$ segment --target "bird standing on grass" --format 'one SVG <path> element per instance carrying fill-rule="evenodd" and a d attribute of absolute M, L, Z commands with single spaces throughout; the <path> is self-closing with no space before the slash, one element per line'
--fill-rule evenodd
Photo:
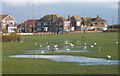
<path fill-rule="evenodd" d="M 44 52 L 45 51 L 42 51 L 42 55 Z"/>
<path fill-rule="evenodd" d="M 93 44 L 96 45 L 96 43 Z"/>
<path fill-rule="evenodd" d="M 91 45 L 92 48 L 95 46 Z"/>

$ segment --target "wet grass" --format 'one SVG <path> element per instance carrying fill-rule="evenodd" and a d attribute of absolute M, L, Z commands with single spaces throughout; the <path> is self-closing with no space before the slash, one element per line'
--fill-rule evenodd
<path fill-rule="evenodd" d="M 3 58 L 2 66 L 3 70 L 3 74 L 21 74 L 19 73 L 26 74 L 117 74 L 118 72 L 118 65 L 77 65 L 77 63 L 73 63 L 57 62 L 52 61 L 45 59 L 26 59 L 18 58 L 20 59 L 14 58 L 8 58 L 9 55 L 23 54 L 24 51 L 29 50 L 37 50 L 35 49 L 40 47 L 39 46 L 41 43 L 43 46 L 43 47 L 47 45 L 51 45 L 52 46 L 56 44 L 61 45 L 65 45 L 64 42 L 64 41 L 69 40 L 76 45 L 84 45 L 84 43 L 87 39 L 88 41 L 86 42 L 90 44 L 86 44 L 89 46 L 95 42 L 97 43 L 96 47 L 101 46 L 103 51 L 101 52 L 99 52 L 95 49 L 97 48 L 92 48 L 89 50 L 93 50 L 97 52 L 76 52 L 58 53 L 50 53 L 50 55 L 67 55 L 84 56 L 92 57 L 107 58 L 108 53 L 109 54 L 112 55 L 112 60 L 118 60 L 118 45 L 114 42 L 118 41 L 118 33 L 88 33 L 84 34 L 76 34 L 60 35 L 54 35 L 36 36 L 25 36 L 23 40 L 27 42 L 11 42 L 13 43 L 7 42 L 3 42 L 2 48 Z M 77 41 L 80 40 L 81 42 L 81 44 L 76 44 L 76 40 Z M 39 42 L 49 42 L 49 44 L 45 44 Z M 36 47 L 34 44 L 36 41 L 38 44 Z M 81 36 L 83 35 L 84 37 L 82 40 Z"/>

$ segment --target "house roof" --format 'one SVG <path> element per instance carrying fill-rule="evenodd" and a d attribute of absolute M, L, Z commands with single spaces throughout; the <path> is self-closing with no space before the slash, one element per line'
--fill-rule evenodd
<path fill-rule="evenodd" d="M 103 21 L 108 22 L 106 20 L 101 18 L 102 17 L 97 16 L 96 18 L 89 17 L 85 18 L 88 20 L 89 19 L 93 21 Z"/>
<path fill-rule="evenodd" d="M 1 21 L 9 15 L 0 15 L 0 21 Z"/>
<path fill-rule="evenodd" d="M 81 21 L 81 17 L 80 17 L 76 15 L 73 16 L 69 19 L 72 21 Z"/>
<path fill-rule="evenodd" d="M 37 21 L 42 21 L 51 22 L 51 21 L 55 22 L 64 21 L 68 21 L 66 19 L 59 15 L 46 15 L 39 20 Z M 53 19 L 52 20 L 52 18 L 53 18 Z"/>
<path fill-rule="evenodd" d="M 23 23 L 19 24 L 18 27 L 19 28 L 25 27 L 25 22 L 26 24 L 27 25 L 33 27 L 34 26 L 33 23 L 33 19 L 29 19 L 27 20 Z M 38 20 L 39 19 L 34 19 L 35 24 Z"/>

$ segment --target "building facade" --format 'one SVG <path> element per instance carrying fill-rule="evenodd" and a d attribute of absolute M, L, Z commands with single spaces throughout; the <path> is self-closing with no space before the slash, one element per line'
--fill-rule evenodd
<path fill-rule="evenodd" d="M 17 30 L 16 21 L 12 16 L 8 15 L 0 15 L 0 30 L 3 32 L 16 32 Z"/>
<path fill-rule="evenodd" d="M 39 32 L 53 32 L 66 31 L 70 31 L 70 21 L 66 20 L 66 19 L 59 15 L 55 15 L 51 14 L 53 15 L 46 15 L 36 22 L 36 31 Z"/>
<path fill-rule="evenodd" d="M 78 15 L 73 15 L 75 16 L 70 17 L 71 27 L 74 27 L 74 30 L 80 31 L 81 23 L 82 22 L 81 17 L 77 16 Z"/>
<path fill-rule="evenodd" d="M 27 32 L 31 33 L 34 32 L 36 26 L 36 22 L 39 20 L 36 19 L 32 20 L 34 19 L 30 19 L 26 21 L 25 22 L 18 25 L 18 27 L 17 27 L 19 32 Z"/>
<path fill-rule="evenodd" d="M 91 22 L 89 26 L 87 27 L 91 30 L 93 29 L 102 30 L 107 30 L 108 25 L 107 27 L 107 21 L 106 20 L 101 18 L 101 16 L 100 18 L 98 14 L 96 18 L 90 18 L 91 20 Z"/>

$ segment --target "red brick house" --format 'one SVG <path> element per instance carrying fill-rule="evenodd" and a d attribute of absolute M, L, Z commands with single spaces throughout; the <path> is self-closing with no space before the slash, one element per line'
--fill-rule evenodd
<path fill-rule="evenodd" d="M 17 29 L 18 27 L 19 32 L 29 32 L 29 33 L 33 32 L 34 29 L 35 31 L 36 23 L 38 20 L 36 19 L 35 18 L 33 23 L 33 19 L 30 19 L 28 20 L 23 23 L 22 23 L 19 25 L 18 25 Z"/>
<path fill-rule="evenodd" d="M 5 32 L 16 32 L 17 29 L 16 24 L 16 20 L 10 15 L 0 15 L 0 31 Z"/>
<path fill-rule="evenodd" d="M 70 22 L 71 21 L 67 20 L 61 16 L 59 15 L 55 15 L 51 14 L 53 15 L 46 15 L 40 19 L 36 22 L 36 31 L 39 32 L 55 32 L 64 31 L 62 30 L 66 31 L 70 31 Z"/>

